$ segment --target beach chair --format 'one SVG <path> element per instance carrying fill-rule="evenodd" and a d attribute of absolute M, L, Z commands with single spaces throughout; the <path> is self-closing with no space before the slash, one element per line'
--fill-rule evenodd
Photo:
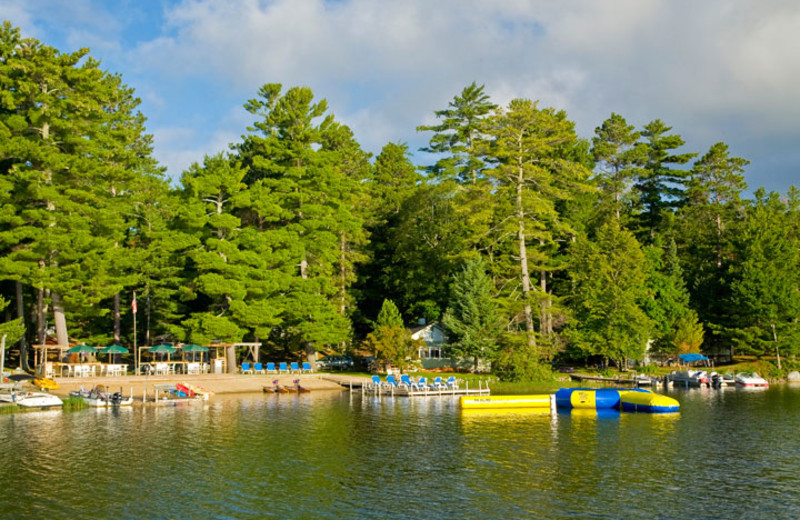
<path fill-rule="evenodd" d="M 302 371 L 305 372 L 311 372 L 312 370 L 311 363 L 309 362 L 303 362 L 302 365 Z"/>
<path fill-rule="evenodd" d="M 396 388 L 399 386 L 398 383 L 393 375 L 387 375 L 386 380 L 383 385 L 387 388 Z"/>
<path fill-rule="evenodd" d="M 400 380 L 399 386 L 408 389 L 412 389 L 410 388 L 414 385 L 410 378 L 407 374 L 403 374 L 400 376 L 401 382 Z"/>
<path fill-rule="evenodd" d="M 280 362 L 279 365 L 279 373 L 289 372 L 288 371 L 288 367 L 286 362 Z"/>
<path fill-rule="evenodd" d="M 291 362 L 290 367 L 290 371 L 293 373 L 298 373 L 300 370 L 299 363 L 297 362 Z"/>
<path fill-rule="evenodd" d="M 242 363 L 241 368 L 241 373 L 244 374 L 250 373 L 251 374 L 253 373 L 253 369 L 251 367 L 250 363 Z"/>
<path fill-rule="evenodd" d="M 371 378 L 370 389 L 373 389 L 372 390 L 381 388 L 382 384 L 381 385 L 380 377 L 377 375 L 372 375 Z"/>
<path fill-rule="evenodd" d="M 453 376 L 449 376 L 445 382 L 447 389 L 452 390 L 457 390 L 458 388 L 458 384 L 457 379 Z"/>
<path fill-rule="evenodd" d="M 255 363 L 254 366 L 254 373 L 259 374 L 264 374 L 265 372 L 264 368 L 262 363 Z"/>
<path fill-rule="evenodd" d="M 435 390 L 442 390 L 446 388 L 446 387 L 442 381 L 442 377 L 436 377 L 432 383 L 431 384 L 432 389 Z"/>
<path fill-rule="evenodd" d="M 268 362 L 266 365 L 266 372 L 269 373 L 277 373 L 276 367 L 274 362 Z"/>
<path fill-rule="evenodd" d="M 425 377 L 421 376 L 417 381 L 412 384 L 412 388 L 421 391 L 429 390 L 430 389 L 428 385 L 427 380 Z"/>

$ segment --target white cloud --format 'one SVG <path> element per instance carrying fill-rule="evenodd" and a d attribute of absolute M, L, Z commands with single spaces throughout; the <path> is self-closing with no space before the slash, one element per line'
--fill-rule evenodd
<path fill-rule="evenodd" d="M 165 4 L 164 19 L 151 22 L 162 29 L 129 49 L 124 74 L 137 73 L 137 89 L 145 85 L 145 101 L 161 99 L 159 125 L 170 126 L 165 116 L 172 115 L 184 125 L 214 126 L 193 140 L 160 142 L 166 131 L 156 131 L 159 157 L 175 172 L 191 152 L 198 161 L 223 139 L 236 140 L 246 130 L 227 115 L 221 121 L 203 113 L 224 96 L 231 115 L 266 82 L 311 86 L 317 96 L 328 98 L 332 113 L 352 127 L 359 142 L 375 153 L 387 141 L 408 141 L 413 149 L 429 137 L 415 133 L 416 126 L 433 122 L 433 111 L 442 108 L 471 81 L 484 84 L 496 103 L 505 105 L 512 97 L 528 97 L 567 111 L 585 137 L 613 111 L 640 125 L 659 117 L 690 141 L 688 147 L 702 153 L 713 141 L 728 140 L 733 152 L 755 161 L 750 171 L 757 171 L 759 158 L 771 158 L 770 169 L 784 156 L 784 182 L 799 161 L 783 143 L 800 140 L 800 98 L 794 90 L 800 79 L 800 64 L 795 56 L 800 40 L 800 5 L 792 0 L 708 0 L 701 2 L 678 2 L 666 0 L 577 0 L 566 2 L 543 0 L 338 0 L 184 0 Z M 100 6 L 102 24 L 111 25 L 107 12 L 120 13 L 102 2 L 85 0 L 57 9 L 66 22 L 85 28 L 87 7 Z M 97 44 L 115 54 L 114 39 L 96 23 L 74 37 L 89 40 L 96 29 Z M 16 9 L 31 27 L 40 22 L 27 3 L 11 0 L 0 5 L 0 10 Z M 188 101 L 185 88 L 210 90 Z"/>

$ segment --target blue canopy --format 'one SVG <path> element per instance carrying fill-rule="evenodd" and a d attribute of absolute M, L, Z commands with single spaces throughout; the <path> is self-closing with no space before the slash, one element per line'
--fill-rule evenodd
<path fill-rule="evenodd" d="M 686 362 L 705 361 L 709 358 L 701 354 L 693 353 L 687 354 L 680 354 L 679 357 L 682 361 Z"/>

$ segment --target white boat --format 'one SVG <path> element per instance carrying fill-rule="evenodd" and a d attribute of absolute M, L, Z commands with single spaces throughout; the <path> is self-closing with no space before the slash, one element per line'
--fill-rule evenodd
<path fill-rule="evenodd" d="M 97 388 L 90 390 L 83 389 L 71 392 L 70 396 L 81 397 L 86 404 L 91 407 L 126 406 L 131 406 L 133 402 L 133 396 L 124 397 L 121 392 L 110 392 L 102 390 L 102 388 Z"/>
<path fill-rule="evenodd" d="M 707 372 L 699 370 L 697 371 L 691 370 L 689 371 L 674 371 L 669 374 L 669 380 L 673 382 L 674 386 L 677 388 L 682 386 L 687 387 L 695 387 L 708 386 L 710 381 Z"/>
<path fill-rule="evenodd" d="M 755 373 L 742 372 L 735 375 L 735 382 L 737 387 L 754 388 L 764 388 L 769 387 L 769 382 Z"/>
<path fill-rule="evenodd" d="M 6 392 L 0 393 L 0 401 L 16 404 L 19 406 L 31 408 L 41 408 L 62 406 L 63 402 L 60 398 L 54 395 L 42 392 L 30 392 L 25 391 L 21 392 Z"/>

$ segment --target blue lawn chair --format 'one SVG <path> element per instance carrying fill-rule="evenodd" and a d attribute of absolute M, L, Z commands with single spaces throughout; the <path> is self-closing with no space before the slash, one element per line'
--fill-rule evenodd
<path fill-rule="evenodd" d="M 298 362 L 291 362 L 290 367 L 292 373 L 295 373 L 300 371 L 299 365 Z"/>
<path fill-rule="evenodd" d="M 276 367 L 274 362 L 268 362 L 266 365 L 266 369 L 267 373 L 277 373 Z"/>
<path fill-rule="evenodd" d="M 288 372 L 288 367 L 286 362 L 280 362 L 279 365 L 279 373 Z"/>
<path fill-rule="evenodd" d="M 302 371 L 305 372 L 311 372 L 312 370 L 312 368 L 310 362 L 303 362 L 302 365 Z"/>
<path fill-rule="evenodd" d="M 371 378 L 371 382 L 372 388 L 379 388 L 381 387 L 381 383 L 380 378 L 378 375 L 373 375 Z"/>
<path fill-rule="evenodd" d="M 263 364 L 261 363 L 255 363 L 254 366 L 254 373 L 258 374 L 262 374 L 266 372 L 264 372 Z"/>
<path fill-rule="evenodd" d="M 410 378 L 407 374 L 402 374 L 401 377 L 400 386 L 403 386 L 410 390 L 413 385 L 413 383 Z"/>
<path fill-rule="evenodd" d="M 431 382 L 431 387 L 435 390 L 441 390 L 445 389 L 445 385 L 443 384 L 442 379 L 441 377 L 436 377 L 432 383 Z"/>
<path fill-rule="evenodd" d="M 396 388 L 398 387 L 398 383 L 394 377 L 393 375 L 387 375 L 386 380 L 384 384 L 387 388 L 392 388 L 392 387 Z"/>
<path fill-rule="evenodd" d="M 418 390 L 426 390 L 430 389 L 428 385 L 427 380 L 425 377 L 421 376 L 413 386 Z"/>
<path fill-rule="evenodd" d="M 241 373 L 245 374 L 246 373 L 253 373 L 250 363 L 242 363 L 241 368 Z"/>
<path fill-rule="evenodd" d="M 455 390 L 459 389 L 458 388 L 458 384 L 456 379 L 454 376 L 450 376 L 445 382 L 446 385 L 448 389 Z"/>

